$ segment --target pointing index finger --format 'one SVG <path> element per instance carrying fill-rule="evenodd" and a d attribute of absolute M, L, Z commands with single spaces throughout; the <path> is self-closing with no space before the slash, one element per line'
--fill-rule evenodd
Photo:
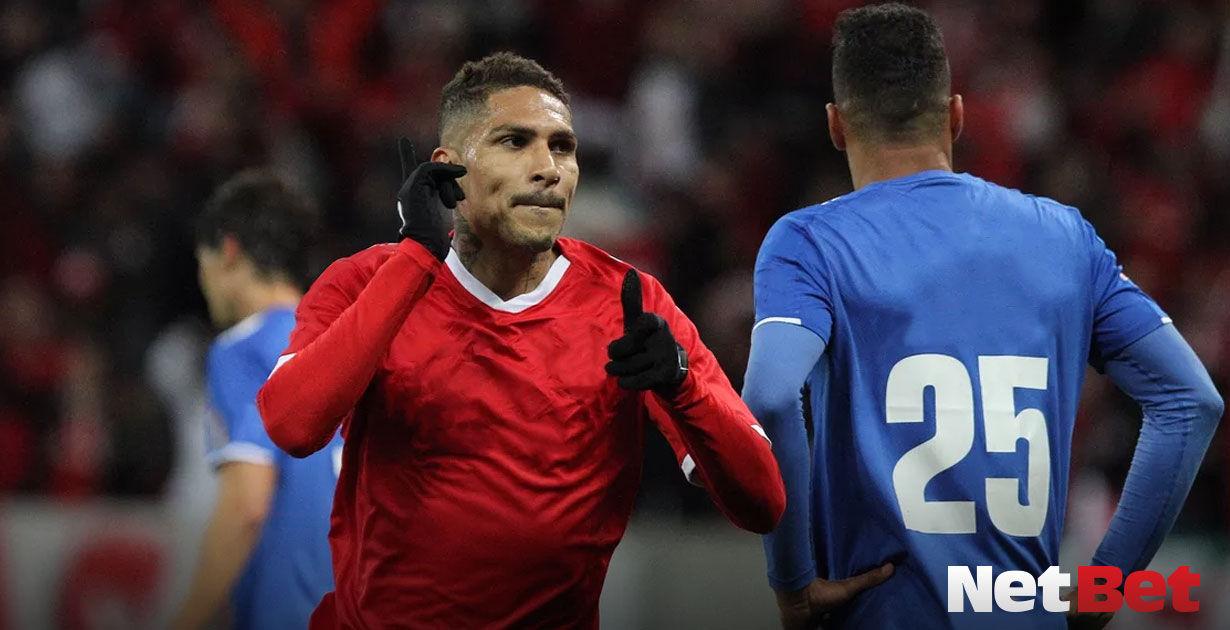
<path fill-rule="evenodd" d="M 636 269 L 629 269 L 626 274 L 621 288 L 621 300 L 625 333 L 631 332 L 632 326 L 643 312 L 642 292 L 639 274 Z"/>

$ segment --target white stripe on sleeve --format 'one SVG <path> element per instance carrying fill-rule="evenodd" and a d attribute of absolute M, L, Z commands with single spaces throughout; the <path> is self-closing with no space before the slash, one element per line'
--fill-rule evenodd
<path fill-rule="evenodd" d="M 690 454 L 686 454 L 681 463 L 681 468 L 684 475 L 688 482 L 693 485 L 699 487 L 704 487 L 696 474 L 696 465 Z"/>
<path fill-rule="evenodd" d="M 282 356 L 278 359 L 272 371 L 271 370 L 270 376 L 278 370 L 282 366 L 292 358 L 294 357 L 296 353 L 291 353 Z"/>
<path fill-rule="evenodd" d="M 754 330 L 764 324 L 774 322 L 778 322 L 801 326 L 802 322 L 800 318 L 790 317 L 767 317 L 755 323 L 752 330 Z"/>
<path fill-rule="evenodd" d="M 274 453 L 267 448 L 250 442 L 239 441 L 230 443 L 206 456 L 206 461 L 212 468 L 216 469 L 227 463 L 238 462 L 263 465 L 274 465 Z"/>

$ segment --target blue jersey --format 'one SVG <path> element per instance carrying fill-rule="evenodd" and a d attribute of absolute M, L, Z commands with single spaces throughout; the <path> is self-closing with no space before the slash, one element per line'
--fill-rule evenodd
<path fill-rule="evenodd" d="M 209 398 L 215 420 L 209 428 L 210 462 L 215 468 L 231 462 L 248 462 L 274 466 L 277 470 L 277 484 L 262 535 L 232 593 L 233 625 L 238 630 L 306 629 L 310 615 L 323 596 L 334 588 L 328 539 L 331 510 L 341 452 L 341 438 L 335 435 L 332 444 L 306 459 L 295 459 L 276 448 L 266 433 L 256 407 L 256 396 L 285 347 L 296 320 L 292 308 L 274 308 L 251 316 L 220 335 L 210 349 L 206 367 Z"/>
<path fill-rule="evenodd" d="M 1071 438 L 1086 362 L 1097 365 L 1170 320 L 1123 274 L 1114 255 L 1075 209 L 961 174 L 929 171 L 870 185 L 845 196 L 785 215 L 768 233 L 757 261 L 755 287 L 757 325 L 774 320 L 806 327 L 824 340 L 827 351 L 807 379 L 812 407 L 812 535 L 818 576 L 834 579 L 849 577 L 892 561 L 897 571 L 885 584 L 865 592 L 833 616 L 833 628 L 1066 628 L 1062 614 L 1044 612 L 1040 595 L 1032 613 L 948 613 L 948 567 L 990 565 L 994 571 L 1025 570 L 1036 576 L 1058 562 L 1068 480 Z"/>

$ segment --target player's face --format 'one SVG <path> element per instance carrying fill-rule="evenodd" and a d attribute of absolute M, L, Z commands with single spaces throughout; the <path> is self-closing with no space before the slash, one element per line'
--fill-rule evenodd
<path fill-rule="evenodd" d="M 221 328 L 226 327 L 233 323 L 232 310 L 229 306 L 230 302 L 226 297 L 226 278 L 224 257 L 220 249 L 198 246 L 196 252 L 198 264 L 198 281 L 207 304 L 211 319 L 215 326 Z"/>
<path fill-rule="evenodd" d="M 562 229 L 579 179 L 579 169 L 576 157 L 577 140 L 572 128 L 570 111 L 558 98 L 540 89 L 524 86 L 499 91 L 489 95 L 486 111 L 473 126 L 457 159 L 467 168 L 467 175 L 459 181 L 467 198 L 458 208 L 479 240 L 495 239 L 506 245 L 537 252 L 550 250 Z"/>

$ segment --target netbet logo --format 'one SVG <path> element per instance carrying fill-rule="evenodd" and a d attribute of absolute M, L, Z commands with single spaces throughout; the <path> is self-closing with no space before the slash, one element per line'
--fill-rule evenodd
<path fill-rule="evenodd" d="M 1103 566 L 1080 566 L 1077 572 L 1077 609 L 1083 612 L 1110 612 L 1119 610 L 1125 604 L 1133 610 L 1143 612 L 1160 611 L 1164 606 L 1169 586 L 1173 610 L 1180 612 L 1194 612 L 1199 610 L 1200 602 L 1191 599 L 1190 588 L 1200 585 L 1200 574 L 1190 572 L 1189 566 L 1181 566 L 1167 577 L 1156 571 L 1137 571 L 1129 574 L 1125 582 L 1119 568 Z M 1004 571 L 992 580 L 992 567 L 978 565 L 975 579 L 968 566 L 948 566 L 948 612 L 964 612 L 967 598 L 972 612 L 990 612 L 995 609 L 1010 612 L 1023 612 L 1033 610 L 1040 592 L 1043 609 L 1052 612 L 1067 612 L 1072 602 L 1061 600 L 1060 589 L 1071 585 L 1071 575 L 1052 566 L 1036 579 L 1026 571 Z"/>

